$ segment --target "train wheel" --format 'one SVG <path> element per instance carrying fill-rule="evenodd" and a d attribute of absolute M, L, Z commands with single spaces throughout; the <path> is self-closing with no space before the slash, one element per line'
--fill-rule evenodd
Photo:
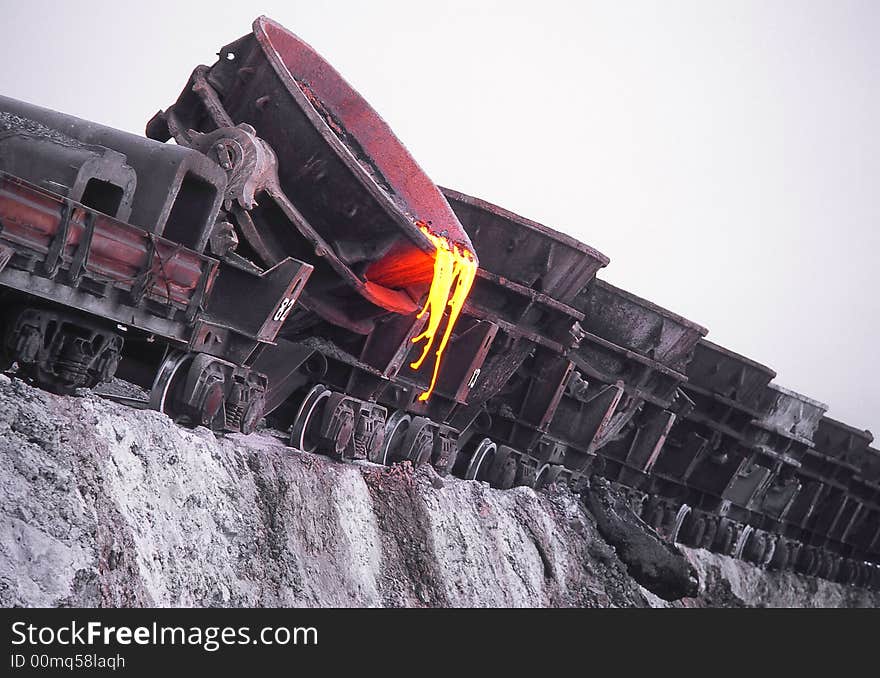
<path fill-rule="evenodd" d="M 739 534 L 739 537 L 736 542 L 732 555 L 735 558 L 742 560 L 746 545 L 751 538 L 754 531 L 754 528 L 750 525 L 746 525 Z"/>
<path fill-rule="evenodd" d="M 725 555 L 731 555 L 736 544 L 737 530 L 735 524 L 729 521 L 724 521 L 719 525 L 718 536 L 715 545 L 718 553 Z"/>
<path fill-rule="evenodd" d="M 810 560 L 812 556 L 808 548 L 803 547 L 798 550 L 796 557 L 793 560 L 793 570 L 799 574 L 806 575 L 810 565 Z"/>
<path fill-rule="evenodd" d="M 863 565 L 866 571 L 863 586 L 875 591 L 880 591 L 880 567 L 876 564 L 864 562 Z"/>
<path fill-rule="evenodd" d="M 684 503 L 679 509 L 675 517 L 670 537 L 670 540 L 673 544 L 678 542 L 682 527 L 686 519 L 691 513 L 691 507 Z"/>
<path fill-rule="evenodd" d="M 433 449 L 435 424 L 429 419 L 422 416 L 413 418 L 404 438 L 403 449 L 404 459 L 409 460 L 415 467 L 430 462 Z"/>
<path fill-rule="evenodd" d="M 155 378 L 151 389 L 149 404 L 150 408 L 163 413 L 175 420 L 184 414 L 175 406 L 175 392 L 182 387 L 188 363 L 192 360 L 191 354 L 178 350 L 171 350 L 163 361 Z"/>
<path fill-rule="evenodd" d="M 855 587 L 864 588 L 870 588 L 871 573 L 869 567 L 865 563 L 863 571 L 863 564 L 856 559 L 850 558 L 841 565 L 841 573 L 839 577 L 839 581 L 844 584 Z"/>
<path fill-rule="evenodd" d="M 765 542 L 766 546 L 763 552 L 759 565 L 766 568 L 772 560 L 776 549 L 780 541 L 779 537 L 773 537 L 770 533 L 765 533 Z"/>
<path fill-rule="evenodd" d="M 795 569 L 798 573 L 809 576 L 813 576 L 818 566 L 818 557 L 814 547 L 805 547 L 801 549 L 795 565 Z"/>
<path fill-rule="evenodd" d="M 832 554 L 830 557 L 830 566 L 827 577 L 831 581 L 837 581 L 842 563 L 842 558 L 836 554 Z"/>
<path fill-rule="evenodd" d="M 151 390 L 150 407 L 166 414 L 177 422 L 185 422 L 193 426 L 206 426 L 216 429 L 223 429 L 225 424 L 226 373 L 220 363 L 206 354 L 193 354 L 175 350 L 168 354 L 160 367 Z"/>
<path fill-rule="evenodd" d="M 695 512 L 691 511 L 686 517 L 680 533 L 680 542 L 688 546 L 697 548 L 701 546 L 706 534 L 707 527 L 705 518 Z"/>
<path fill-rule="evenodd" d="M 762 533 L 758 531 L 752 531 L 748 536 L 742 548 L 742 558 L 748 562 L 758 565 L 762 564 L 764 554 L 767 548 L 767 544 Z"/>
<path fill-rule="evenodd" d="M 828 555 L 824 550 L 818 548 L 817 553 L 816 564 L 813 570 L 813 576 L 820 578 L 825 578 L 825 575 L 828 569 L 829 560 Z"/>
<path fill-rule="evenodd" d="M 496 444 L 489 438 L 484 438 L 478 445 L 471 458 L 464 472 L 463 478 L 467 480 L 482 480 L 485 472 L 489 469 L 495 455 L 497 448 Z"/>
<path fill-rule="evenodd" d="M 560 475 L 564 469 L 563 465 L 555 464 L 550 465 L 544 465 L 539 471 L 536 480 L 535 489 L 540 490 L 549 487 L 558 481 Z"/>
<path fill-rule="evenodd" d="M 839 573 L 838 572 L 837 582 L 846 585 L 852 585 L 855 583 L 857 576 L 856 562 L 851 558 L 847 558 L 842 561 Z"/>
<path fill-rule="evenodd" d="M 488 480 L 491 486 L 497 489 L 509 489 L 513 487 L 516 479 L 517 463 L 512 454 L 513 450 L 507 446 L 501 445 L 497 449 L 489 467 L 488 475 Z"/>
<path fill-rule="evenodd" d="M 822 569 L 824 564 L 823 554 L 821 548 L 815 547 L 817 548 L 813 548 L 813 558 L 811 567 L 809 573 L 808 571 L 809 576 L 817 577 Z"/>
<path fill-rule="evenodd" d="M 769 556 L 767 564 L 769 569 L 781 571 L 786 569 L 789 563 L 791 551 L 787 541 L 779 536 L 775 542 L 773 553 Z"/>
<path fill-rule="evenodd" d="M 828 580 L 833 580 L 838 565 L 836 556 L 828 551 L 822 550 L 820 553 L 820 564 L 816 574 L 817 577 Z"/>
<path fill-rule="evenodd" d="M 856 577 L 855 563 L 851 558 L 846 558 L 841 563 L 836 581 L 839 583 L 846 585 L 851 585 L 854 581 Z"/>
<path fill-rule="evenodd" d="M 319 444 L 320 424 L 324 407 L 332 392 L 323 385 L 319 384 L 313 387 L 306 395 L 295 417 L 291 432 L 290 442 L 291 446 L 305 452 L 315 452 Z"/>
<path fill-rule="evenodd" d="M 842 585 L 853 586 L 859 586 L 859 563 L 852 558 L 847 558 L 842 560 L 840 570 L 836 581 Z"/>
<path fill-rule="evenodd" d="M 544 464 L 536 469 L 534 476 L 534 480 L 530 486 L 536 490 L 540 490 L 545 484 L 546 475 L 548 474 L 551 468 L 551 464 Z"/>
<path fill-rule="evenodd" d="M 401 410 L 397 410 L 386 420 L 384 432 L 384 439 L 381 446 L 369 460 L 384 465 L 389 465 L 395 461 L 403 458 L 399 451 L 401 447 L 412 420 L 410 416 Z"/>
<path fill-rule="evenodd" d="M 870 588 L 872 579 L 872 567 L 866 563 L 858 561 L 853 561 L 851 568 L 851 578 L 850 585 L 861 588 Z"/>
<path fill-rule="evenodd" d="M 704 516 L 703 520 L 705 521 L 705 531 L 703 537 L 697 545 L 701 548 L 709 550 L 716 539 L 719 527 L 719 522 L 717 519 Z"/>

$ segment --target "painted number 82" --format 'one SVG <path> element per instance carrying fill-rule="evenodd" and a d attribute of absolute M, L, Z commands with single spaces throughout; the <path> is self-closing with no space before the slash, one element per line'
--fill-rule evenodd
<path fill-rule="evenodd" d="M 283 299 L 278 309 L 273 317 L 273 321 L 282 322 L 287 318 L 294 305 L 293 299 L 288 297 Z"/>

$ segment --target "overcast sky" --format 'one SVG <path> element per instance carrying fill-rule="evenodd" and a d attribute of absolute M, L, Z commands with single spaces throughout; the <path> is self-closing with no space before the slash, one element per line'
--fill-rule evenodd
<path fill-rule="evenodd" d="M 1 93 L 138 133 L 154 112 L 173 102 L 195 64 L 212 64 L 218 48 L 248 32 L 253 18 L 264 13 L 282 23 L 315 47 L 374 105 L 436 183 L 477 195 L 579 238 L 612 258 L 602 277 L 709 327 L 709 338 L 775 368 L 779 383 L 831 404 L 830 416 L 880 433 L 880 267 L 880 203 L 880 2 L 551 2 L 327 2 L 291 0 L 280 2 L 117 2 L 0 0 L 0 89 Z"/>

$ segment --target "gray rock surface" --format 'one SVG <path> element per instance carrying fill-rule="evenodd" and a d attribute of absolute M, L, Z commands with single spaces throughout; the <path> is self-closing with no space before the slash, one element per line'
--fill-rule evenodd
<path fill-rule="evenodd" d="M 775 572 L 762 569 L 743 561 L 705 551 L 681 547 L 698 572 L 701 583 L 700 597 L 695 601 L 682 601 L 683 606 L 693 605 L 721 607 L 800 607 L 813 608 L 844 607 L 880 607 L 880 593 L 840 585 L 821 579 L 800 576 L 792 572 Z"/>
<path fill-rule="evenodd" d="M 439 477 L 431 470 L 341 463 L 292 450 L 268 431 L 250 436 L 217 437 L 206 429 L 185 430 L 158 413 L 131 409 L 93 396 L 60 398 L 0 374 L 0 605 L 45 606 L 630 606 L 669 605 L 639 586 L 598 531 L 594 519 L 566 489 L 538 494 L 527 488 L 498 492 L 481 483 Z M 701 594 L 673 605 L 877 605 L 874 596 L 835 585 L 782 574 L 776 582 L 748 565 L 700 552 L 686 553 L 702 577 Z"/>

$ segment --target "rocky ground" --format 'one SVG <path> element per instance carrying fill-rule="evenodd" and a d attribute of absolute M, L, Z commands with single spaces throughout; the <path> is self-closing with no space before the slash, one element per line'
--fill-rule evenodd
<path fill-rule="evenodd" d="M 292 450 L 268 431 L 250 436 L 217 437 L 206 429 L 185 430 L 158 413 L 131 409 L 93 396 L 59 398 L 0 374 L 0 606 L 617 606 L 878 606 L 880 596 L 818 580 L 765 572 L 744 563 L 701 551 L 684 551 L 686 577 L 694 577 L 692 595 L 669 603 L 637 583 L 630 571 L 661 594 L 668 594 L 619 558 L 631 559 L 603 517 L 598 521 L 564 488 L 537 494 L 527 487 L 497 492 L 484 484 L 439 477 L 431 470 L 342 463 Z"/>

